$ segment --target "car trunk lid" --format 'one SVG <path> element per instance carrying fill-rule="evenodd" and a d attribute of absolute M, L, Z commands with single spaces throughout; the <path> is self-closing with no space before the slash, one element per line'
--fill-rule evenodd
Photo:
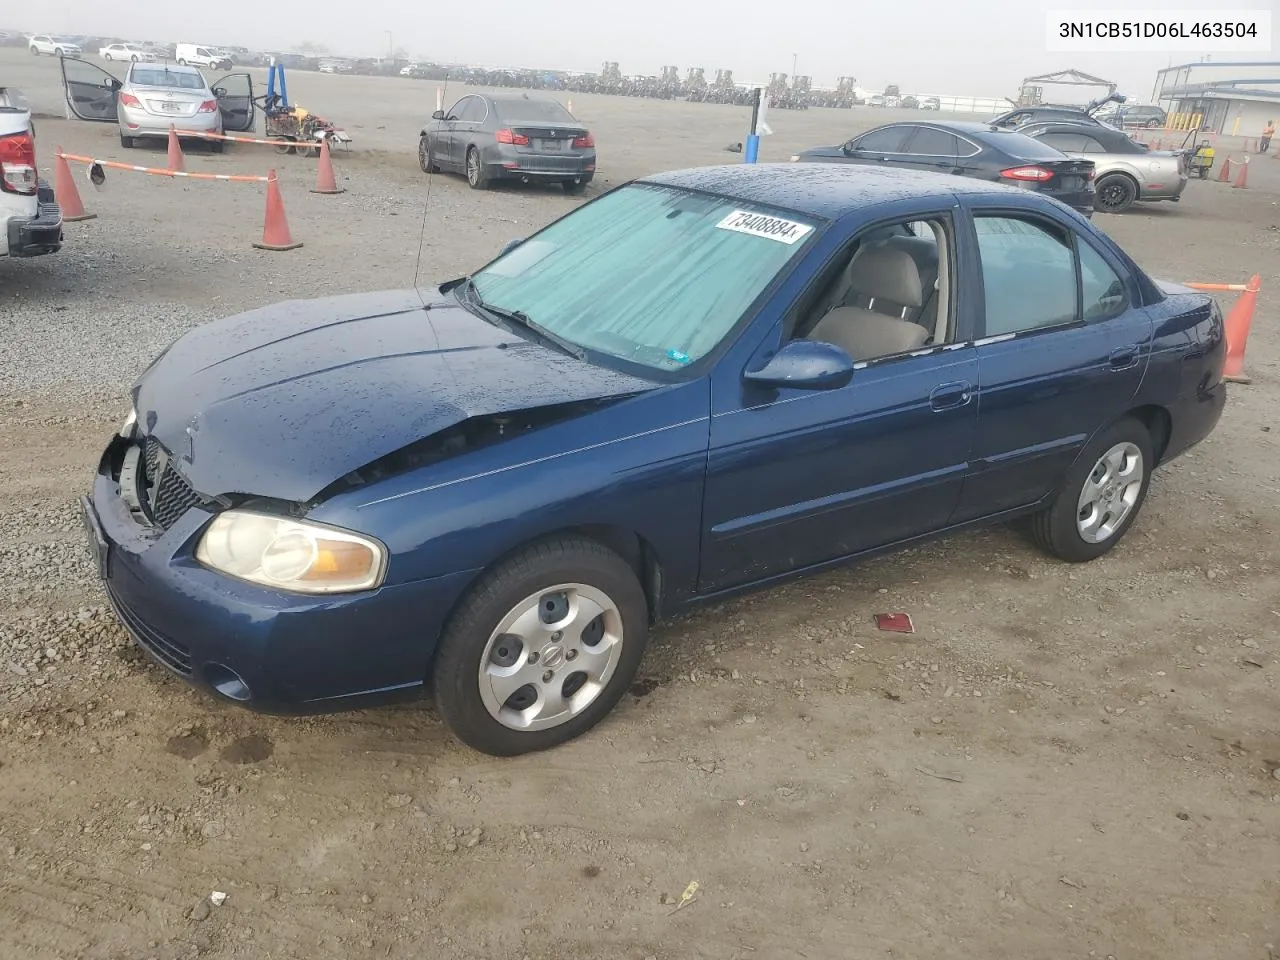
<path fill-rule="evenodd" d="M 514 121 L 510 123 L 511 131 L 519 137 L 527 138 L 528 143 L 518 145 L 522 152 L 547 153 L 569 153 L 575 150 L 574 141 L 587 135 L 588 131 L 585 126 L 571 121 L 561 124 L 538 121 L 530 122 Z"/>
<path fill-rule="evenodd" d="M 143 87 L 135 87 L 133 91 L 149 115 L 164 117 L 190 118 L 195 116 L 201 104 L 210 98 L 198 92 L 182 91 L 165 88 Z"/>

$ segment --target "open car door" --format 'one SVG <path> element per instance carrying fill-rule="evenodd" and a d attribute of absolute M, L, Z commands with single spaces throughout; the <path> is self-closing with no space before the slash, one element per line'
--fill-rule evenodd
<path fill-rule="evenodd" d="M 117 122 L 118 95 L 123 82 L 102 69 L 83 60 L 60 58 L 67 107 L 70 115 L 86 121 Z"/>
<path fill-rule="evenodd" d="M 256 110 L 253 98 L 252 76 L 245 74 L 235 74 L 221 78 L 213 84 L 212 89 L 220 109 L 224 131 L 229 132 L 252 132 L 256 124 Z"/>

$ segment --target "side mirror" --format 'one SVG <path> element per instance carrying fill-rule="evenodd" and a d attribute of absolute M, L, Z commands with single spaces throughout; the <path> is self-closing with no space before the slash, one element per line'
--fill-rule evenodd
<path fill-rule="evenodd" d="M 850 140 L 843 144 L 842 151 L 847 155 L 853 155 L 857 150 L 854 141 Z"/>
<path fill-rule="evenodd" d="M 799 339 L 788 342 L 759 370 L 746 372 L 743 377 L 747 382 L 767 387 L 818 390 L 834 389 L 844 386 L 851 380 L 854 370 L 854 360 L 840 347 L 823 341 Z"/>
<path fill-rule="evenodd" d="M 516 239 L 509 240 L 500 250 L 499 256 L 503 256 L 510 252 L 519 246 L 524 243 L 524 238 L 514 238 Z"/>
<path fill-rule="evenodd" d="M 226 89 L 221 87 L 217 87 L 210 91 L 214 94 L 215 98 L 221 98 L 226 97 L 227 93 Z"/>
<path fill-rule="evenodd" d="M 445 119 L 445 114 L 443 110 L 436 110 L 431 114 L 431 119 L 439 121 Z"/>

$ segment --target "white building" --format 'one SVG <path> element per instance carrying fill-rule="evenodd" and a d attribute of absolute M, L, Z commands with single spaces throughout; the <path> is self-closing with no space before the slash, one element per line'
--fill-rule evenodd
<path fill-rule="evenodd" d="M 1280 120 L 1280 61 L 1218 62 L 1207 61 L 1172 66 L 1158 72 L 1152 98 L 1171 115 L 1170 126 L 1182 129 L 1199 128 L 1222 134 L 1256 138 L 1268 121 Z"/>

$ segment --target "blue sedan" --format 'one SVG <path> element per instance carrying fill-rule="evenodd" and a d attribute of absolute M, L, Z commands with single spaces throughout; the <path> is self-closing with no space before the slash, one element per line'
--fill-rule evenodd
<path fill-rule="evenodd" d="M 937 174 L 822 163 L 707 167 L 630 182 L 576 209 L 469 275 L 434 288 L 281 303 L 197 328 L 173 343 L 137 380 L 131 413 L 105 449 L 83 510 L 104 585 L 121 622 L 161 665 L 225 700 L 268 712 L 326 712 L 432 691 L 441 716 L 462 741 L 496 756 L 547 748 L 584 733 L 610 712 L 638 670 L 651 624 L 693 605 L 977 524 L 1023 518 L 1037 544 L 1064 561 L 1088 561 L 1112 549 L 1138 517 L 1152 472 L 1212 431 L 1225 405 L 1223 317 L 1206 295 L 1150 279 L 1112 240 L 1071 209 L 1029 191 Z"/>

